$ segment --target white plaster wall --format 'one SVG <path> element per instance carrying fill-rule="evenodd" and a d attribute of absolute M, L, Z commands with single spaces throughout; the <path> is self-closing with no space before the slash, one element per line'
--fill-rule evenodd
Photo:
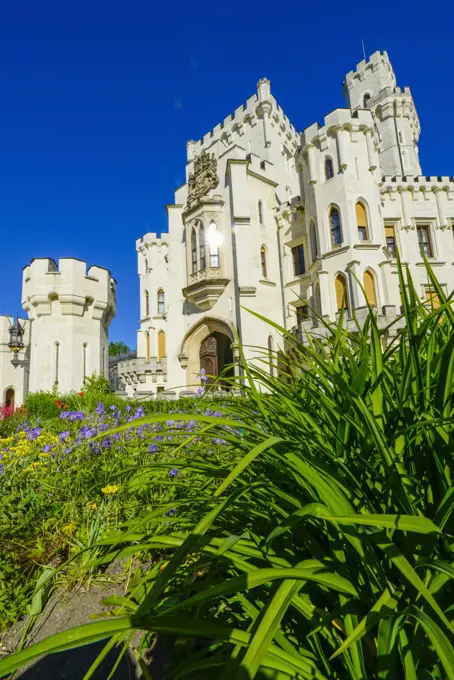
<path fill-rule="evenodd" d="M 58 266 L 50 259 L 35 259 L 23 271 L 23 307 L 28 313 L 31 324 L 31 336 L 30 391 L 51 390 L 57 382 L 59 392 L 79 391 L 84 379 L 84 344 L 85 348 L 85 377 L 94 373 L 108 375 L 108 326 L 115 313 L 115 283 L 108 270 L 94 266 L 87 271 L 85 262 L 69 258 L 61 258 Z M 58 373 L 57 368 L 57 342 L 58 346 Z"/>
<path fill-rule="evenodd" d="M 0 316 L 0 406 L 4 406 L 6 393 L 9 388 L 13 388 L 15 392 L 15 407 L 21 406 L 27 393 L 27 384 L 28 380 L 27 369 L 23 364 L 15 368 L 11 363 L 13 355 L 8 346 L 9 340 L 9 330 L 10 326 L 14 321 L 13 317 Z M 25 350 L 18 355 L 18 360 L 27 360 L 29 355 L 30 325 L 28 321 L 24 319 L 19 320 L 24 329 L 24 340 Z"/>

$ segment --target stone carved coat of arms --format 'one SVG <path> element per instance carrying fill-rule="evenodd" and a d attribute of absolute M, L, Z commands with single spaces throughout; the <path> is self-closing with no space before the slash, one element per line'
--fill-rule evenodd
<path fill-rule="evenodd" d="M 217 162 L 214 154 L 211 155 L 204 150 L 194 161 L 194 171 L 189 174 L 188 183 L 188 207 L 191 208 L 195 206 L 202 197 L 207 195 L 211 189 L 215 188 L 219 182 L 219 178 L 217 172 Z"/>

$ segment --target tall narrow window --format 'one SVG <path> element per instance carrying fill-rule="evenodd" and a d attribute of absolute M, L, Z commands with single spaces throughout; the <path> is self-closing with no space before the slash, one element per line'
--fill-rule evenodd
<path fill-rule="evenodd" d="M 372 273 L 367 270 L 364 274 L 364 286 L 365 296 L 368 303 L 371 307 L 377 307 L 377 303 L 375 283 L 374 277 Z"/>
<path fill-rule="evenodd" d="M 293 270 L 294 276 L 299 276 L 305 273 L 304 245 L 299 245 L 291 249 L 292 250 Z"/>
<path fill-rule="evenodd" d="M 268 338 L 268 351 L 269 371 L 272 378 L 274 375 L 274 343 L 271 334 Z"/>
<path fill-rule="evenodd" d="M 83 377 L 84 381 L 87 376 L 87 343 L 83 343 Z"/>
<path fill-rule="evenodd" d="M 216 223 L 214 221 L 210 223 L 208 230 L 208 240 L 210 251 L 210 268 L 219 268 L 219 245 L 221 241 L 221 237 L 217 229 Z"/>
<path fill-rule="evenodd" d="M 331 235 L 331 240 L 332 246 L 342 245 L 342 235 L 340 214 L 338 208 L 332 207 L 329 216 L 330 229 Z"/>
<path fill-rule="evenodd" d="M 403 136 L 403 132 L 401 131 L 400 130 L 398 134 L 399 138 L 399 141 L 402 145 L 404 141 Z"/>
<path fill-rule="evenodd" d="M 331 158 L 327 157 L 325 160 L 325 179 L 328 180 L 334 177 L 334 171 L 333 162 Z"/>
<path fill-rule="evenodd" d="M 429 226 L 418 226 L 417 228 L 419 245 L 421 256 L 425 255 L 428 259 L 429 258 L 433 257 L 433 253 L 431 241 L 430 236 L 430 231 Z"/>
<path fill-rule="evenodd" d="M 336 311 L 338 312 L 344 309 L 348 309 L 347 287 L 346 278 L 341 274 L 337 274 L 335 281 L 336 305 Z"/>
<path fill-rule="evenodd" d="M 267 270 L 267 260 L 266 249 L 263 245 L 260 250 L 261 269 L 261 273 L 263 278 L 267 278 L 268 273 Z"/>
<path fill-rule="evenodd" d="M 202 271 L 206 269 L 206 260 L 205 237 L 205 232 L 203 224 L 199 227 L 199 247 L 200 269 Z"/>
<path fill-rule="evenodd" d="M 56 385 L 58 385 L 59 379 L 59 348 L 60 344 L 59 342 L 55 342 L 55 370 L 54 381 Z"/>
<path fill-rule="evenodd" d="M 385 225 L 385 231 L 386 247 L 391 257 L 396 257 L 396 244 L 395 229 L 394 225 Z"/>
<path fill-rule="evenodd" d="M 358 237 L 359 241 L 366 241 L 369 239 L 368 232 L 368 227 L 367 214 L 366 209 L 363 203 L 359 201 L 356 204 L 355 208 L 357 225 L 358 233 Z"/>
<path fill-rule="evenodd" d="M 259 200 L 258 203 L 258 214 L 259 222 L 262 226 L 264 224 L 263 211 L 263 205 L 262 200 Z"/>
<path fill-rule="evenodd" d="M 191 254 L 192 268 L 192 272 L 194 275 L 197 271 L 197 236 L 195 228 L 193 226 L 191 233 Z"/>
<path fill-rule="evenodd" d="M 148 273 L 148 261 L 145 257 L 144 262 L 144 272 L 145 274 Z"/>
<path fill-rule="evenodd" d="M 162 316 L 165 312 L 165 297 L 163 289 L 159 289 L 157 294 L 157 298 L 158 314 Z"/>
<path fill-rule="evenodd" d="M 144 316 L 147 317 L 149 316 L 149 295 L 148 290 L 145 290 L 144 295 L 144 312 L 145 312 Z"/>
<path fill-rule="evenodd" d="M 371 98 L 371 96 L 369 93 L 365 93 L 365 94 L 363 98 L 363 108 L 366 108 L 368 103 Z"/>
<path fill-rule="evenodd" d="M 312 221 L 310 227 L 310 235 L 311 253 L 312 261 L 314 262 L 318 256 L 318 250 L 317 237 L 315 225 L 314 221 Z"/>
<path fill-rule="evenodd" d="M 158 333 L 158 361 L 161 361 L 166 355 L 166 336 L 164 331 L 160 330 Z"/>
<path fill-rule="evenodd" d="M 145 359 L 146 363 L 150 363 L 150 335 L 149 331 L 146 331 L 145 336 Z"/>

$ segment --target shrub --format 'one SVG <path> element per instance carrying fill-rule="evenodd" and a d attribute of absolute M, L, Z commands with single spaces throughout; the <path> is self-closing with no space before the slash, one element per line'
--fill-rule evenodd
<path fill-rule="evenodd" d="M 148 570 L 139 570 L 131 581 L 129 595 L 111 612 L 117 615 L 59 635 L 0 662 L 0 672 L 10 672 L 38 654 L 62 648 L 77 636 L 78 643 L 114 636 L 117 645 L 130 639 L 134 629 L 148 630 L 139 652 L 149 645 L 152 634 L 173 635 L 180 641 L 203 637 L 207 644 L 174 647 L 172 678 L 251 680 L 255 678 L 379 679 L 453 678 L 454 524 L 453 441 L 454 311 L 429 268 L 428 276 L 441 301 L 439 309 L 429 309 L 420 302 L 410 278 L 399 271 L 406 327 L 389 347 L 383 348 L 384 331 L 379 330 L 372 310 L 363 328 L 346 331 L 342 314 L 337 325 L 327 324 L 327 341 L 299 345 L 282 329 L 291 349 L 285 381 L 273 376 L 268 366 L 244 365 L 246 401 L 230 404 L 231 417 L 217 418 L 200 413 L 188 416 L 204 427 L 197 436 L 206 442 L 221 439 L 228 443 L 228 465 L 211 465 L 209 457 L 178 462 L 178 469 L 185 472 L 186 487 L 179 501 L 178 517 L 164 517 L 156 511 L 119 527 L 116 535 L 99 543 L 111 547 L 103 562 L 137 554 L 154 558 Z M 143 422 L 167 422 L 168 429 L 181 414 L 147 416 Z M 270 391 L 265 398 L 259 388 Z"/>
<path fill-rule="evenodd" d="M 94 373 L 90 376 L 87 376 L 84 380 L 82 391 L 87 394 L 106 395 L 111 393 L 110 385 L 108 379 L 103 375 Z"/>
<path fill-rule="evenodd" d="M 60 413 L 61 409 L 57 404 L 58 398 L 57 393 L 41 391 L 39 392 L 30 393 L 25 397 L 24 405 L 28 413 L 32 419 L 36 418 L 40 418 L 43 420 L 48 420 L 54 418 L 58 418 Z"/>

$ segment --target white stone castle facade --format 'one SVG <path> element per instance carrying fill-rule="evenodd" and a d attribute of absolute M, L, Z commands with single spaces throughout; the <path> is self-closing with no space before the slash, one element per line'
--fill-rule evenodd
<path fill-rule="evenodd" d="M 397 248 L 410 269 L 420 297 L 435 303 L 421 256 L 426 254 L 447 294 L 454 288 L 454 177 L 423 177 L 418 156 L 420 123 L 409 87 L 398 87 L 387 53 L 377 52 L 346 75 L 344 86 L 347 108 L 335 110 L 299 134 L 271 93 L 269 80 L 260 80 L 255 94 L 198 141 L 187 142 L 186 183 L 176 190 L 174 203 L 167 206 L 168 234 L 147 233 L 136 242 L 140 288 L 140 321 L 135 358 L 119 362 L 116 368 L 121 385 L 141 396 L 153 398 L 195 390 L 200 383 L 200 370 L 216 376 L 232 361 L 238 372 L 238 337 L 247 358 L 257 357 L 257 346 L 276 353 L 284 347 L 280 333 L 248 311 L 254 311 L 285 328 L 304 341 L 308 334 L 324 333 L 312 311 L 332 321 L 346 307 L 346 323 L 352 325 L 367 313 L 366 299 L 377 311 L 378 324 L 384 327 L 397 318 L 401 303 L 395 253 Z M 8 347 L 11 318 L 0 317 L 0 399 L 20 405 L 27 390 L 79 391 L 85 376 L 95 373 L 108 374 L 107 330 L 115 311 L 115 283 L 108 271 L 70 258 L 59 261 L 35 259 L 23 272 L 23 305 L 28 314 L 21 365 L 14 369 Z"/>
<path fill-rule="evenodd" d="M 420 123 L 409 87 L 399 88 L 387 53 L 377 52 L 346 75 L 344 86 L 347 108 L 337 109 L 326 115 L 322 125 L 315 123 L 299 134 L 272 95 L 268 79 L 260 80 L 253 96 L 198 141 L 187 142 L 187 182 L 176 190 L 174 203 L 167 206 L 168 234 L 147 233 L 137 241 L 141 307 L 136 358 L 118 366 L 124 381 L 135 386 L 138 393 L 155 395 L 161 391 L 192 389 L 200 383 L 200 370 L 217 375 L 229 361 L 237 359 L 236 328 L 247 357 L 253 357 L 257 346 L 276 351 L 284 344 L 278 332 L 244 309 L 254 310 L 304 339 L 306 333 L 322 332 L 310 309 L 333 321 L 343 305 L 360 319 L 368 311 L 361 284 L 371 305 L 376 306 L 379 325 L 388 325 L 400 312 L 400 295 L 395 254 L 398 247 L 402 260 L 408 263 L 422 300 L 432 296 L 421 253 L 426 253 L 447 293 L 454 287 L 454 178 L 422 176 L 418 155 Z"/>
<path fill-rule="evenodd" d="M 57 390 L 60 394 L 81 390 L 85 378 L 94 374 L 108 376 L 108 328 L 116 310 L 116 283 L 108 270 L 97 266 L 91 266 L 88 270 L 85 262 L 71 258 L 61 258 L 58 263 L 51 259 L 35 259 L 23 269 L 22 305 L 29 318 L 19 320 L 24 330 L 23 349 L 17 356 L 20 365 L 12 365 L 13 354 L 10 349 L 10 329 L 15 320 L 11 317 L 0 316 L 0 395 L 3 406 L 14 407 L 20 406 L 28 392 Z"/>

